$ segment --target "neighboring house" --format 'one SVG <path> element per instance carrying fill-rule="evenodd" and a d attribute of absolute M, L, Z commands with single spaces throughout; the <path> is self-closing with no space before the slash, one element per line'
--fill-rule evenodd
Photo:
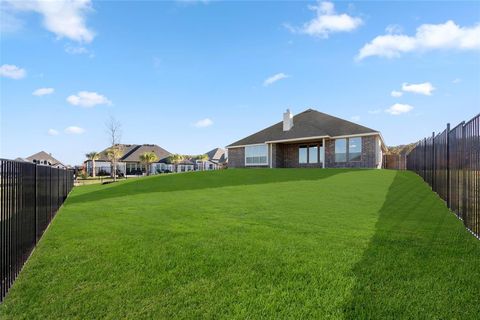
<path fill-rule="evenodd" d="M 171 163 L 172 169 L 168 171 L 177 172 L 183 172 L 194 171 L 195 169 L 195 163 L 193 160 L 189 159 L 185 159 L 174 165 L 172 164 Z"/>
<path fill-rule="evenodd" d="M 158 158 L 157 162 L 151 165 L 151 170 L 153 174 L 158 170 L 166 170 L 173 171 L 168 168 L 167 160 L 171 153 L 162 148 L 157 145 L 151 144 L 144 144 L 140 145 L 132 144 L 121 144 L 120 146 L 124 155 L 117 161 L 117 172 L 124 175 L 140 175 L 146 172 L 146 165 L 140 161 L 140 156 L 147 152 L 154 152 Z M 108 158 L 107 153 L 108 148 L 100 152 L 99 160 L 95 160 L 96 174 L 111 174 L 111 162 Z M 88 175 L 92 175 L 92 160 L 86 160 L 85 163 Z"/>
<path fill-rule="evenodd" d="M 357 168 L 382 168 L 382 155 L 387 150 L 380 132 L 312 109 L 308 109 L 294 117 L 288 109 L 283 116 L 283 121 L 242 139 L 227 146 L 228 154 L 228 168 L 256 167 L 285 168 L 342 168 L 346 167 Z"/>
<path fill-rule="evenodd" d="M 51 154 L 44 151 L 41 151 L 28 157 L 22 160 L 26 162 L 36 163 L 34 164 L 49 166 L 57 168 L 68 168 L 63 163 L 53 157 Z M 17 158 L 20 159 L 22 158 Z"/>
<path fill-rule="evenodd" d="M 194 161 L 196 162 L 196 170 L 202 170 L 200 171 L 209 170 L 215 170 L 223 168 L 225 166 L 227 158 L 226 159 L 226 154 L 225 149 L 220 148 L 216 148 L 206 153 L 208 157 L 207 161 L 198 160 Z"/>

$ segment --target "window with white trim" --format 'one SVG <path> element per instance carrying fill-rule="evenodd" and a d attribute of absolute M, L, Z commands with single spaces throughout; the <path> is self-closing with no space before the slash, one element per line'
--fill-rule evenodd
<path fill-rule="evenodd" d="M 248 165 L 267 165 L 268 163 L 268 146 L 269 145 L 265 144 L 264 145 L 260 145 L 246 146 L 245 149 L 245 164 Z"/>

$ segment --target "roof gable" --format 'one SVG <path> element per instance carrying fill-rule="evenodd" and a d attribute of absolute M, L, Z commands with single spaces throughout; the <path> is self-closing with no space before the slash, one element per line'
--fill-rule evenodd
<path fill-rule="evenodd" d="M 228 147 L 263 143 L 272 141 L 307 138 L 312 137 L 330 137 L 361 134 L 378 133 L 378 131 L 357 124 L 352 122 L 329 115 L 312 109 L 307 110 L 298 114 L 293 117 L 293 127 L 288 131 L 283 131 L 283 120 L 265 129 L 232 143 Z"/>
<path fill-rule="evenodd" d="M 46 151 L 41 151 L 37 153 L 30 156 L 24 159 L 30 162 L 32 162 L 35 160 L 42 160 L 47 161 L 52 165 L 60 164 L 63 165 L 60 161 L 55 158 L 50 154 L 45 152 Z"/>
<path fill-rule="evenodd" d="M 151 152 L 155 153 L 159 160 L 160 161 L 170 156 L 171 153 L 155 144 L 145 144 L 141 145 L 129 144 L 122 144 L 118 146 L 120 146 L 123 152 L 123 156 L 118 160 L 122 162 L 126 161 L 135 162 L 140 162 L 140 156 L 146 152 Z M 107 154 L 108 148 L 100 152 L 99 161 L 109 161 Z"/>
<path fill-rule="evenodd" d="M 131 161 L 136 162 L 140 161 L 140 156 L 145 153 L 148 152 L 153 152 L 158 157 L 158 161 L 162 160 L 170 156 L 172 154 L 171 153 L 162 148 L 157 145 L 151 144 L 145 144 L 143 145 L 139 145 L 137 148 L 130 150 L 130 152 L 124 154 L 124 155 L 121 159 L 121 161 Z"/>
<path fill-rule="evenodd" d="M 216 148 L 212 150 L 206 153 L 206 154 L 209 158 L 210 161 L 223 162 L 225 159 L 225 150 L 221 148 Z"/>

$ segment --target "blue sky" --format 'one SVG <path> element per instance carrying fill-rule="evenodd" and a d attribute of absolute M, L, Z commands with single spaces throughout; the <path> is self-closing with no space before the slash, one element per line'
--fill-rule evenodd
<path fill-rule="evenodd" d="M 122 143 L 155 143 L 174 153 L 199 154 L 228 144 L 281 120 L 283 111 L 288 107 L 296 114 L 310 107 L 381 131 L 388 145 L 410 143 L 441 129 L 449 122 L 454 125 L 480 112 L 480 4 L 476 2 L 219 2 L 83 1 L 29 2 L 3 1 L 1 5 L 0 73 L 1 133 L 0 156 L 6 158 L 25 157 L 41 150 L 49 151 L 60 160 L 70 164 L 81 164 L 86 152 L 103 150 L 109 144 L 104 124 L 111 115 L 122 123 Z"/>

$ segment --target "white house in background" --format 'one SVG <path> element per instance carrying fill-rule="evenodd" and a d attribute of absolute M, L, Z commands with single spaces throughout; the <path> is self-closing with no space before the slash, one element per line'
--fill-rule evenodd
<path fill-rule="evenodd" d="M 222 169 L 225 165 L 227 161 L 226 153 L 225 149 L 220 148 L 216 148 L 206 153 L 208 157 L 208 161 L 196 160 L 195 163 L 196 170 L 204 171 L 205 170 L 215 170 Z"/>
<path fill-rule="evenodd" d="M 39 165 L 52 166 L 50 167 L 60 168 L 64 168 L 68 167 L 61 162 L 53 157 L 51 153 L 48 153 L 44 151 L 41 151 L 28 157 L 23 159 L 19 158 L 17 160 L 34 163 Z"/>
<path fill-rule="evenodd" d="M 163 172 L 182 172 L 202 170 L 214 170 L 223 168 L 226 162 L 226 154 L 224 149 L 216 148 L 206 153 L 209 159 L 205 161 L 196 160 L 193 158 L 189 159 L 185 159 L 176 164 L 170 163 L 169 159 L 172 154 L 157 145 L 151 144 L 136 145 L 132 144 L 123 144 L 119 145 L 123 151 L 123 156 L 117 161 L 117 173 L 121 175 L 142 175 L 146 173 L 147 168 L 145 164 L 140 161 L 140 156 L 147 152 L 153 152 L 158 158 L 157 162 L 151 164 L 149 169 L 151 174 L 155 174 Z M 110 175 L 111 171 L 111 163 L 107 156 L 108 148 L 100 152 L 100 158 L 95 161 L 95 167 L 96 175 Z M 93 164 L 91 160 L 86 160 L 84 163 L 88 175 L 91 176 L 93 171 Z"/>
<path fill-rule="evenodd" d="M 167 162 L 160 162 L 152 164 L 151 171 L 152 175 L 158 172 L 181 172 L 196 171 L 215 170 L 222 169 L 226 163 L 226 153 L 224 149 L 220 148 L 216 148 L 206 153 L 208 160 L 199 160 L 192 157 L 192 158 L 183 159 L 182 161 L 176 164 L 171 164 Z"/>
<path fill-rule="evenodd" d="M 140 161 L 140 156 L 147 152 L 154 152 L 158 159 L 157 162 L 152 164 L 151 167 L 152 173 L 156 173 L 157 169 L 165 171 L 166 170 L 172 171 L 173 167 L 167 164 L 169 158 L 172 154 L 159 146 L 154 144 L 144 144 L 140 145 L 132 144 L 121 144 L 118 146 L 122 149 L 123 155 L 117 162 L 117 172 L 122 175 L 143 175 L 146 171 L 146 165 Z M 99 159 L 95 161 L 95 167 L 96 175 L 109 174 L 111 173 L 111 163 L 107 155 L 107 148 L 101 152 Z M 91 160 L 85 160 L 85 164 L 88 175 L 92 175 L 93 165 Z"/>

